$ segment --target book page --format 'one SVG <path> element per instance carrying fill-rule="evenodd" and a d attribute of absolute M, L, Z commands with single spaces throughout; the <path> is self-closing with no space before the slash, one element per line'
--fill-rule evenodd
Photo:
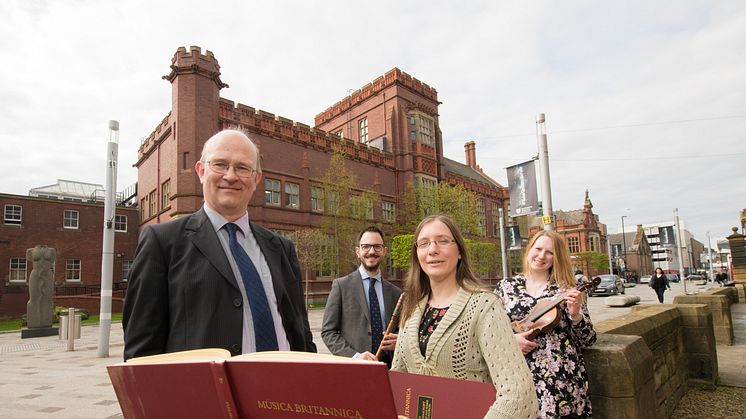
<path fill-rule="evenodd" d="M 318 363 L 342 363 L 365 364 L 377 364 L 381 362 L 339 356 L 328 354 L 322 354 L 305 352 L 287 351 L 267 351 L 238 355 L 230 359 L 233 360 L 251 360 L 264 361 L 287 362 Z"/>
<path fill-rule="evenodd" d="M 219 348 L 209 348 L 205 349 L 200 349 L 161 354 L 134 358 L 129 359 L 125 364 L 127 365 L 140 364 L 162 364 L 173 363 L 194 362 L 217 361 L 222 361 L 231 357 L 229 351 Z"/>

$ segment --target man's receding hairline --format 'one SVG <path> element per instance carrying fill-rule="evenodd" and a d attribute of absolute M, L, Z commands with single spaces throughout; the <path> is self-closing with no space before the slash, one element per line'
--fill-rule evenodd
<path fill-rule="evenodd" d="M 222 139 L 232 136 L 245 140 L 250 146 L 254 150 L 257 162 L 256 163 L 258 167 L 259 163 L 259 152 L 258 147 L 248 135 L 244 132 L 240 130 L 231 129 L 227 129 L 219 132 L 215 134 L 206 141 L 203 146 L 200 157 L 200 160 L 204 161 L 206 153 L 208 150 L 214 147 L 215 143 Z"/>

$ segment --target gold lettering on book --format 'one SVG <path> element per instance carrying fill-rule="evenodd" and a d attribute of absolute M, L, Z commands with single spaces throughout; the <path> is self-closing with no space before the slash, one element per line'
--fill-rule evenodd
<path fill-rule="evenodd" d="M 410 411 L 411 393 L 411 388 L 406 388 L 405 395 L 405 401 L 404 416 L 410 417 L 409 416 Z"/>
<path fill-rule="evenodd" d="M 311 414 L 325 416 L 354 419 L 364 419 L 361 413 L 357 409 L 334 407 L 313 405 L 307 404 L 267 400 L 257 400 L 257 406 L 259 409 L 279 411 L 301 414 Z"/>

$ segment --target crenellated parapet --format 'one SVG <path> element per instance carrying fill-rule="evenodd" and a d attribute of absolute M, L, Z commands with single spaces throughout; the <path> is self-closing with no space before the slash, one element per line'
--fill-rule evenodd
<path fill-rule="evenodd" d="M 171 69 L 171 73 L 161 77 L 173 83 L 177 76 L 185 74 L 200 74 L 214 81 L 220 89 L 229 86 L 220 80 L 220 66 L 217 60 L 211 51 L 207 50 L 203 55 L 199 46 L 190 46 L 189 52 L 183 47 L 178 48 L 172 59 Z"/>
<path fill-rule="evenodd" d="M 326 131 L 261 110 L 226 99 L 220 98 L 219 117 L 223 128 L 237 126 L 254 133 L 326 152 L 343 152 L 347 158 L 394 169 L 394 160 L 393 155 L 380 149 L 339 137 Z"/>
<path fill-rule="evenodd" d="M 170 134 L 172 125 L 171 120 L 172 113 L 170 111 L 166 116 L 149 135 L 148 137 L 143 140 L 138 150 L 138 161 L 136 167 L 156 146 L 156 145 Z"/>
<path fill-rule="evenodd" d="M 509 193 L 507 188 L 503 187 L 497 189 L 497 187 L 489 184 L 478 182 L 470 178 L 450 172 L 446 172 L 446 182 L 452 185 L 461 185 L 466 189 L 479 195 L 485 196 L 497 200 L 509 200 Z"/>
<path fill-rule="evenodd" d="M 319 125 L 334 118 L 339 115 L 344 113 L 350 108 L 357 105 L 386 88 L 395 84 L 398 84 L 411 90 L 437 103 L 437 91 L 433 88 L 397 68 L 396 67 L 369 83 L 333 105 L 315 117 L 315 124 Z"/>

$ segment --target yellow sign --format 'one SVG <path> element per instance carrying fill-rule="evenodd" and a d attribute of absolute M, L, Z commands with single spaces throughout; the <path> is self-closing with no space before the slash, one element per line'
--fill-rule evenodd
<path fill-rule="evenodd" d="M 542 217 L 542 221 L 544 225 L 548 225 L 552 223 L 552 216 L 550 215 L 545 215 Z"/>

